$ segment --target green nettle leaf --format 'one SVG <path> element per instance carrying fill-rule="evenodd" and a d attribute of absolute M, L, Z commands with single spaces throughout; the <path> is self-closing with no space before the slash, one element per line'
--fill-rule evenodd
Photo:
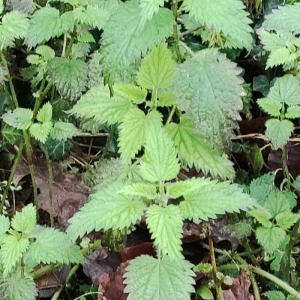
<path fill-rule="evenodd" d="M 97 121 L 103 123 L 107 122 L 109 126 L 110 125 L 122 121 L 122 120 L 126 114 L 133 106 L 132 102 L 129 100 L 116 95 L 111 98 L 109 88 L 106 86 L 98 86 L 94 87 L 85 94 L 81 98 L 75 105 L 72 110 L 79 117 L 89 118 L 93 117 Z"/>
<path fill-rule="evenodd" d="M 137 82 L 142 88 L 154 90 L 160 88 L 167 88 L 172 84 L 175 70 L 175 63 L 172 58 L 172 54 L 170 50 L 168 50 L 166 44 L 162 44 L 152 50 L 145 58 L 142 63 L 137 77 Z"/>
<path fill-rule="evenodd" d="M 281 213 L 276 216 L 276 222 L 279 227 L 284 230 L 287 230 L 291 227 L 299 220 L 300 216 L 289 211 L 286 211 Z"/>
<path fill-rule="evenodd" d="M 86 90 L 87 74 L 87 65 L 84 61 L 80 60 L 69 60 L 63 57 L 57 57 L 50 62 L 48 68 L 51 81 L 54 83 L 61 96 L 72 101 L 77 99 L 81 97 L 82 93 Z"/>
<path fill-rule="evenodd" d="M 29 246 L 29 242 L 28 238 L 15 235 L 5 235 L 2 241 L 2 243 L 0 253 L 0 260 L 2 264 L 4 267 L 4 274 L 8 274 L 21 258 L 24 253 L 25 253 Z"/>
<path fill-rule="evenodd" d="M 30 20 L 30 24 L 28 32 L 27 43 L 29 47 L 34 47 L 39 44 L 46 42 L 52 38 L 60 36 L 63 32 L 62 25 L 62 21 L 60 15 L 59 10 L 52 7 L 44 7 L 37 10 L 32 16 Z"/>
<path fill-rule="evenodd" d="M 73 12 L 74 15 L 74 19 L 80 24 L 85 24 L 94 27 L 98 28 L 100 30 L 102 29 L 109 19 L 110 17 L 110 13 L 108 10 L 102 9 L 88 5 L 87 4 L 87 8 L 81 7 L 76 8 Z"/>
<path fill-rule="evenodd" d="M 58 230 L 51 228 L 46 228 L 41 226 L 37 226 L 34 231 L 31 235 L 31 238 L 34 238 L 34 242 L 31 243 L 28 250 L 29 259 L 34 265 L 38 265 L 40 263 L 48 264 L 53 263 L 63 263 L 67 264 L 72 263 L 78 263 L 82 262 L 83 258 L 79 247 L 71 243 L 71 241 L 68 236 L 64 233 Z M 78 252 L 74 257 L 73 251 Z"/>
<path fill-rule="evenodd" d="M 3 128 L 2 126 L 2 131 L 1 131 L 3 138 L 7 140 L 10 144 L 14 145 L 22 136 L 22 131 L 17 129 L 13 127 L 8 125 L 9 124 L 4 124 Z"/>
<path fill-rule="evenodd" d="M 122 124 L 120 126 L 119 144 L 122 160 L 126 163 L 130 163 L 135 156 L 141 149 L 142 143 L 144 142 L 146 130 L 146 116 L 143 111 L 137 108 L 132 108 L 134 109 L 129 110 L 125 116 L 124 116 Z"/>
<path fill-rule="evenodd" d="M 16 108 L 14 111 L 3 114 L 3 118 L 4 122 L 13 127 L 17 129 L 24 130 L 28 129 L 31 125 L 32 124 L 33 112 L 29 109 L 20 108 Z"/>
<path fill-rule="evenodd" d="M 194 126 L 191 120 L 185 116 L 181 118 L 180 124 L 171 123 L 166 126 L 166 129 L 169 135 L 173 140 L 178 152 L 179 158 L 188 164 L 189 168 L 195 166 L 197 170 L 202 170 L 206 174 L 211 173 L 212 176 L 219 176 L 224 179 L 227 178 L 233 178 L 235 173 L 234 171 L 232 162 L 228 159 L 226 155 L 221 156 L 218 151 L 212 148 L 204 139 L 201 135 L 195 132 Z"/>
<path fill-rule="evenodd" d="M 266 19 L 263 25 L 267 30 L 271 30 L 299 32 L 300 30 L 300 22 L 298 17 L 300 13 L 300 3 L 296 3 L 293 5 L 279 6 L 277 10 L 273 10 L 273 13 L 266 16 Z"/>
<path fill-rule="evenodd" d="M 154 244 L 161 249 L 164 255 L 168 255 L 170 259 L 174 259 L 183 258 L 183 255 L 181 253 L 182 249 L 181 244 L 183 220 L 179 207 L 171 204 L 164 208 L 157 205 L 152 205 L 147 211 L 147 217 L 146 222 L 154 240 Z"/>
<path fill-rule="evenodd" d="M 196 293 L 203 299 L 206 300 L 214 300 L 214 298 L 213 294 L 210 289 L 208 285 L 206 284 L 201 284 L 201 285 L 197 291 Z"/>
<path fill-rule="evenodd" d="M 21 212 L 16 212 L 12 220 L 11 225 L 14 230 L 17 231 L 24 233 L 30 233 L 34 228 L 36 224 L 36 213 L 37 213 L 35 208 L 31 203 L 23 208 Z"/>
<path fill-rule="evenodd" d="M 6 276 L 4 280 L 0 275 L 0 288 L 1 300 L 35 300 L 38 294 L 38 293 L 34 280 L 31 276 L 27 275 L 22 275 L 19 273 Z"/>
<path fill-rule="evenodd" d="M 8 218 L 3 215 L 0 215 L 0 246 L 1 246 L 3 239 L 10 226 L 10 223 Z"/>
<path fill-rule="evenodd" d="M 184 4 L 187 12 L 189 12 L 191 18 L 193 18 L 202 25 L 205 25 L 209 28 L 213 28 L 216 32 L 220 33 L 222 32 L 227 38 L 225 46 L 229 48 L 245 48 L 249 50 L 251 49 L 253 40 L 252 35 L 253 30 L 250 26 L 251 22 L 247 12 L 243 9 L 245 8 L 242 1 L 236 0 L 216 0 L 212 1 L 208 0 L 184 0 Z"/>
<path fill-rule="evenodd" d="M 285 113 L 285 117 L 289 119 L 293 119 L 300 118 L 300 106 L 291 106 L 287 108 L 287 112 Z"/>
<path fill-rule="evenodd" d="M 263 111 L 274 117 L 279 117 L 280 115 L 280 111 L 282 108 L 282 104 L 276 100 L 268 98 L 260 98 L 262 99 L 258 99 L 257 103 Z"/>
<path fill-rule="evenodd" d="M 37 140 L 41 142 L 41 143 L 45 143 L 51 131 L 53 126 L 52 122 L 47 122 L 43 123 L 36 123 L 32 124 L 29 130 L 32 137 Z"/>
<path fill-rule="evenodd" d="M 144 103 L 147 95 L 147 90 L 140 87 L 136 86 L 132 84 L 118 84 L 114 86 L 115 92 L 115 94 L 132 101 L 135 104 L 139 104 Z"/>
<path fill-rule="evenodd" d="M 210 179 L 203 180 L 202 178 L 194 178 L 195 177 L 182 181 L 178 181 L 174 183 L 168 183 L 166 186 L 167 194 L 170 198 L 174 198 L 175 199 L 180 197 L 188 193 L 198 190 L 204 186 L 210 183 Z"/>
<path fill-rule="evenodd" d="M 294 125 L 291 121 L 285 120 L 271 119 L 266 122 L 266 134 L 267 138 L 271 141 L 272 145 L 275 150 L 285 145 L 290 137 L 294 129 Z"/>
<path fill-rule="evenodd" d="M 59 121 L 54 124 L 53 128 L 50 133 L 51 137 L 52 138 L 59 141 L 65 141 L 70 138 L 71 138 L 80 132 L 79 131 L 72 123 L 61 122 Z"/>
<path fill-rule="evenodd" d="M 300 93 L 300 81 L 297 77 L 290 75 L 286 75 L 284 76 L 276 79 L 274 86 L 270 89 L 268 96 L 269 99 L 275 100 L 281 103 L 285 103 L 290 106 L 296 105 L 300 103 L 299 95 Z"/>
<path fill-rule="evenodd" d="M 124 117 L 120 126 L 119 145 L 122 159 L 125 163 L 129 163 L 141 149 L 142 144 L 144 143 L 146 134 L 149 126 L 153 123 L 161 124 L 162 117 L 160 113 L 153 111 L 146 116 L 142 110 L 134 108 L 127 112 L 127 113 Z"/>
<path fill-rule="evenodd" d="M 143 18 L 140 12 L 140 6 L 138 1 L 128 1 L 126 2 L 121 2 L 117 9 L 116 9 L 105 27 L 102 40 L 103 50 L 103 62 L 107 73 L 114 76 L 118 74 L 123 74 L 129 66 L 136 62 L 141 56 L 146 54 L 147 50 L 151 49 L 162 42 L 171 35 L 173 30 L 174 20 L 172 12 L 165 8 L 160 8 L 158 12 L 154 15 L 152 19 L 147 21 L 141 29 L 141 23 Z"/>
<path fill-rule="evenodd" d="M 52 106 L 50 102 L 45 103 L 43 106 L 39 111 L 37 115 L 37 120 L 42 123 L 49 122 L 52 120 Z"/>
<path fill-rule="evenodd" d="M 267 253 L 272 254 L 273 254 L 275 250 L 279 248 L 280 244 L 282 243 L 286 236 L 286 232 L 282 229 L 278 227 L 273 227 L 269 228 L 259 227 L 256 231 L 256 236 L 259 243 L 263 246 Z"/>
<path fill-rule="evenodd" d="M 158 12 L 160 6 L 163 7 L 165 0 L 141 0 L 140 6 L 141 8 L 141 14 L 143 18 L 143 20 L 151 20 L 154 14 Z"/>
<path fill-rule="evenodd" d="M 176 104 L 177 99 L 173 91 L 169 90 L 160 90 L 158 93 L 158 99 L 159 97 L 158 106 L 163 107 L 167 107 L 172 106 Z"/>
<path fill-rule="evenodd" d="M 122 192 L 128 195 L 132 195 L 144 197 L 151 200 L 151 199 L 155 199 L 157 195 L 157 190 L 156 185 L 145 183 L 134 183 L 134 184 L 126 186 Z"/>
<path fill-rule="evenodd" d="M 20 38 L 24 38 L 27 36 L 28 32 L 29 23 L 27 18 L 25 14 L 15 11 L 14 11 L 4 15 L 2 19 L 2 23 L 0 26 L 0 45 L 1 49 L 13 46 L 14 40 Z"/>
<path fill-rule="evenodd" d="M 268 228 L 272 227 L 272 222 L 270 220 L 272 217 L 271 213 L 266 210 L 260 209 L 256 209 L 251 211 L 251 215 L 260 223 L 265 227 Z"/>
<path fill-rule="evenodd" d="M 280 291 L 269 291 L 263 294 L 270 300 L 286 300 L 286 298 L 284 294 Z"/>
<path fill-rule="evenodd" d="M 180 202 L 179 206 L 184 216 L 188 219 L 198 223 L 202 220 L 207 220 L 211 218 L 215 219 L 219 214 L 237 212 L 251 208 L 255 205 L 255 202 L 236 185 L 229 182 L 219 182 L 214 179 L 199 189 L 184 195 L 184 201 Z"/>
<path fill-rule="evenodd" d="M 168 136 L 164 129 L 159 124 L 155 123 L 147 128 L 145 148 L 145 154 L 142 159 L 141 163 L 140 168 L 141 173 L 145 179 L 151 182 L 167 181 L 174 179 L 177 175 L 180 169 L 180 165 L 176 156 L 176 151 L 171 139 Z"/>
<path fill-rule="evenodd" d="M 258 178 L 253 180 L 250 184 L 250 196 L 255 199 L 257 200 L 257 201 L 260 205 L 264 205 L 266 199 L 274 187 L 274 174 L 270 173 L 268 173 Z"/>
<path fill-rule="evenodd" d="M 104 230 L 113 229 L 122 229 L 136 223 L 141 217 L 146 207 L 145 202 L 138 200 L 133 200 L 132 197 L 119 193 L 124 189 L 124 185 L 118 182 L 116 182 L 99 189 L 96 193 L 91 196 L 91 201 L 84 205 L 78 213 L 70 219 L 70 225 L 67 231 L 74 241 L 77 237 L 81 237 L 86 233 L 88 233 L 94 230 L 98 231 L 102 229 Z"/>
<path fill-rule="evenodd" d="M 190 300 L 190 293 L 194 292 L 193 284 L 195 283 L 192 277 L 196 275 L 191 271 L 192 265 L 188 262 L 183 260 L 175 263 L 166 256 L 163 257 L 162 260 L 158 260 L 150 256 L 143 255 L 131 261 L 129 267 L 128 267 L 124 276 L 126 278 L 124 282 L 126 284 L 125 293 L 129 293 L 128 300 L 151 300 L 155 299 L 166 300 L 172 299 L 177 300 Z"/>
<path fill-rule="evenodd" d="M 186 111 L 188 116 L 191 117 L 196 126 L 196 130 L 203 134 L 206 139 L 211 142 L 211 144 L 220 149 L 224 149 L 225 145 L 230 149 L 231 139 L 234 135 L 233 130 L 238 127 L 236 121 L 241 119 L 239 112 L 243 107 L 243 103 L 241 97 L 246 95 L 242 85 L 243 80 L 240 76 L 241 70 L 223 54 L 221 54 L 215 49 L 205 49 L 195 54 L 194 57 L 187 60 L 182 64 L 178 66 L 173 86 L 178 98 L 177 104 L 180 109 Z"/>

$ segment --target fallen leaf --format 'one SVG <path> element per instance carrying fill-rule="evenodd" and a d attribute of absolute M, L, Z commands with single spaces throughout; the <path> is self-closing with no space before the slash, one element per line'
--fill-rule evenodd
<path fill-rule="evenodd" d="M 254 300 L 254 296 L 249 292 L 249 289 L 251 285 L 251 282 L 247 274 L 243 271 L 242 271 L 239 276 L 238 278 L 234 278 L 231 280 L 233 280 L 232 284 L 228 289 L 224 290 L 223 291 L 224 300 Z"/>
<path fill-rule="evenodd" d="M 207 238 L 207 234 L 208 232 L 206 223 L 197 224 L 193 223 L 186 223 L 186 221 L 183 225 L 183 233 L 182 242 L 185 243 L 189 243 L 193 242 Z"/>
<path fill-rule="evenodd" d="M 124 248 L 121 253 L 122 258 L 122 262 L 126 262 L 127 260 L 131 260 L 143 254 L 153 256 L 155 256 L 156 253 L 153 247 L 153 243 L 152 242 L 148 242 L 146 243 L 140 244 L 135 246 Z"/>

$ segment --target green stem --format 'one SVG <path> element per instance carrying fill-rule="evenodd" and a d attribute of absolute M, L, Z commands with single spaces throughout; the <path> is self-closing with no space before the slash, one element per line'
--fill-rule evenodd
<path fill-rule="evenodd" d="M 38 191 L 35 176 L 33 161 L 32 156 L 32 151 L 31 147 L 30 138 L 28 131 L 24 130 L 23 133 L 25 144 L 25 148 L 26 154 L 28 161 L 30 173 L 32 181 L 33 190 L 34 196 L 34 203 L 36 207 L 37 213 L 38 211 Z"/>
<path fill-rule="evenodd" d="M 282 149 L 282 157 L 283 169 L 284 175 L 287 180 L 287 187 L 290 191 L 291 185 L 291 181 L 290 174 L 288 169 L 287 160 L 287 152 L 286 147 L 285 145 Z"/>
<path fill-rule="evenodd" d="M 50 83 L 44 88 L 46 79 L 44 79 L 41 85 L 41 87 L 38 94 L 39 94 L 39 96 L 36 100 L 35 105 L 33 111 L 33 121 L 36 118 L 38 111 L 42 103 L 42 102 L 48 93 L 51 88 L 52 88 L 52 84 Z"/>
<path fill-rule="evenodd" d="M 177 22 L 178 14 L 178 2 L 177 0 L 173 0 L 173 6 L 172 4 L 173 14 L 174 18 L 176 23 L 173 26 L 173 33 L 174 45 L 177 58 L 177 62 L 181 63 L 182 61 L 182 57 L 179 46 L 179 41 L 178 26 Z"/>
<path fill-rule="evenodd" d="M 70 56 L 72 49 L 72 48 L 74 41 L 74 36 L 75 35 L 71 34 L 71 38 L 69 44 L 65 53 L 65 57 L 68 58 Z"/>
<path fill-rule="evenodd" d="M 19 107 L 19 106 L 15 90 L 13 84 L 12 78 L 10 74 L 10 71 L 8 67 L 8 64 L 5 58 L 2 50 L 0 50 L 0 54 L 1 60 L 3 64 L 5 69 L 7 72 L 7 76 L 8 82 L 12 96 L 13 101 L 16 108 Z"/>
<path fill-rule="evenodd" d="M 172 109 L 167 120 L 166 124 L 169 124 L 172 120 L 174 114 L 176 110 L 176 105 L 173 105 Z"/>
<path fill-rule="evenodd" d="M 7 185 L 4 190 L 2 199 L 0 205 L 0 214 L 4 213 L 3 212 L 3 208 L 5 204 L 5 201 L 7 196 L 12 182 L 18 165 L 20 161 L 22 154 L 22 153 L 24 146 L 24 140 L 22 139 L 20 143 L 16 158 L 15 158 L 11 171 L 7 184 Z"/>
<path fill-rule="evenodd" d="M 251 266 L 249 266 L 250 271 L 268 279 L 273 282 L 280 287 L 289 293 L 294 296 L 298 299 L 300 299 L 300 293 L 298 292 L 288 284 L 277 277 L 257 267 Z"/>
<path fill-rule="evenodd" d="M 249 276 L 252 284 L 254 296 L 255 300 L 261 300 L 259 289 L 257 282 L 255 278 L 255 275 L 251 272 L 249 272 Z"/>
<path fill-rule="evenodd" d="M 51 299 L 52 300 L 57 300 L 59 297 L 64 287 L 69 281 L 71 277 L 75 274 L 79 267 L 79 265 L 75 265 L 70 271 L 66 279 L 65 284 L 58 289 L 55 293 Z"/>
<path fill-rule="evenodd" d="M 210 232 L 209 233 L 209 238 L 208 236 L 209 243 L 209 247 L 211 260 L 212 268 L 212 273 L 213 277 L 218 300 L 224 300 L 223 293 L 222 289 L 217 278 L 217 268 L 215 254 L 213 240 Z M 210 228 L 209 230 L 210 231 Z"/>
<path fill-rule="evenodd" d="M 51 163 L 51 160 L 48 151 L 45 147 L 42 147 L 43 152 L 44 151 L 47 163 L 48 170 L 49 176 L 49 197 L 50 215 L 50 219 L 51 227 L 54 227 L 54 217 L 53 200 L 53 171 Z"/>

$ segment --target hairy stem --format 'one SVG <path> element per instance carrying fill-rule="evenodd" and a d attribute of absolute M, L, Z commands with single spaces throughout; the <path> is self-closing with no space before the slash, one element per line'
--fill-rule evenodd
<path fill-rule="evenodd" d="M 211 260 L 212 268 L 212 273 L 213 277 L 218 300 L 224 300 L 223 293 L 223 292 L 220 285 L 219 286 L 219 282 L 217 278 L 217 268 L 215 254 L 214 248 L 213 239 L 211 235 L 211 232 L 209 232 L 209 238 L 208 236 L 209 243 L 209 247 Z"/>
<path fill-rule="evenodd" d="M 282 280 L 275 276 L 257 267 L 251 266 L 249 266 L 250 271 L 268 279 L 273 282 L 280 287 L 289 293 L 294 296 L 298 299 L 300 299 L 300 293 L 298 292 L 288 284 Z"/>
<path fill-rule="evenodd" d="M 47 163 L 48 170 L 49 176 L 49 199 L 50 215 L 50 219 L 51 227 L 54 227 L 54 217 L 53 200 L 53 171 L 51 163 L 51 160 L 48 151 L 45 147 L 42 147 L 43 151 L 44 151 Z"/>
<path fill-rule="evenodd" d="M 19 107 L 19 106 L 15 90 L 13 84 L 12 78 L 10 74 L 10 71 L 8 67 L 8 64 L 5 58 L 2 50 L 0 50 L 0 54 L 1 60 L 3 64 L 5 69 L 7 72 L 7 76 L 8 82 L 12 96 L 13 101 L 16 108 Z"/>
<path fill-rule="evenodd" d="M 35 173 L 33 164 L 32 151 L 30 141 L 30 137 L 28 131 L 24 130 L 23 133 L 25 144 L 25 149 L 28 162 L 29 166 L 30 175 L 31 175 L 33 189 L 34 197 L 34 203 L 36 207 L 37 212 L 38 210 L 38 193 L 36 181 L 35 177 Z"/>
<path fill-rule="evenodd" d="M 287 160 L 287 149 L 285 145 L 282 149 L 282 159 L 283 169 L 284 175 L 287 180 L 287 187 L 290 191 L 291 185 L 291 181 L 290 174 L 288 169 Z"/>
<path fill-rule="evenodd" d="M 3 209 L 10 187 L 14 177 L 16 170 L 21 158 L 23 149 L 24 147 L 24 140 L 22 139 L 15 159 L 12 167 L 10 175 L 8 179 L 7 185 L 4 190 L 2 199 L 0 205 L 0 214 L 4 213 L 3 212 Z"/>
<path fill-rule="evenodd" d="M 178 27 L 177 23 L 178 13 L 178 0 L 173 0 L 173 4 L 172 6 L 174 18 L 176 23 L 173 26 L 173 33 L 174 45 L 177 58 L 177 62 L 181 63 L 183 59 L 182 58 L 182 57 L 179 46 L 179 40 Z"/>

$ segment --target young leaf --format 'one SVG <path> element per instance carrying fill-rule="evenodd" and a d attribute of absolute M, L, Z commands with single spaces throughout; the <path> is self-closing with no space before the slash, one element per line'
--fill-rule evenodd
<path fill-rule="evenodd" d="M 267 197 L 274 187 L 274 174 L 270 173 L 268 173 L 258 178 L 253 180 L 250 184 L 250 196 L 255 199 L 257 200 L 257 201 L 260 205 L 264 205 L 265 201 Z"/>
<path fill-rule="evenodd" d="M 224 149 L 226 143 L 227 147 L 231 144 L 230 137 L 234 135 L 233 130 L 236 126 L 236 121 L 241 119 L 239 112 L 243 109 L 243 103 L 241 97 L 246 95 L 242 85 L 243 81 L 240 76 L 241 70 L 223 54 L 221 54 L 215 49 L 205 49 L 195 54 L 193 58 L 187 60 L 182 64 L 178 66 L 173 86 L 178 98 L 177 103 L 180 109 L 186 111 L 188 116 L 192 119 L 196 127 L 196 131 L 202 134 L 215 148 Z"/>
<path fill-rule="evenodd" d="M 127 68 L 143 55 L 145 55 L 148 49 L 151 49 L 162 42 L 171 35 L 173 30 L 174 20 L 172 12 L 165 8 L 160 8 L 157 14 L 154 15 L 152 19 L 146 22 L 142 28 L 140 26 L 143 18 L 140 13 L 139 1 L 128 1 L 126 2 L 121 2 L 117 9 L 116 9 L 105 27 L 102 40 L 103 50 L 103 61 L 106 72 L 113 76 L 120 74 L 123 75 Z"/>
<path fill-rule="evenodd" d="M 142 143 L 144 142 L 146 130 L 146 117 L 143 111 L 137 108 L 132 108 L 134 109 L 129 110 L 125 116 L 124 116 L 122 124 L 120 126 L 119 144 L 121 155 L 122 160 L 126 163 L 130 163 L 135 156 L 141 149 Z"/>
<path fill-rule="evenodd" d="M 50 101 L 43 105 L 43 106 L 39 111 L 37 115 L 37 120 L 42 123 L 49 122 L 52 120 L 52 104 L 51 106 Z"/>
<path fill-rule="evenodd" d="M 300 118 L 300 106 L 296 105 L 298 106 L 291 106 L 287 108 L 287 112 L 285 113 L 285 117 L 289 119 L 293 119 Z"/>
<path fill-rule="evenodd" d="M 78 99 L 86 89 L 87 73 L 87 66 L 85 62 L 81 60 L 69 60 L 63 57 L 55 57 L 51 62 L 48 67 L 48 71 L 50 76 L 51 81 L 54 83 L 61 96 L 69 100 L 73 101 Z"/>
<path fill-rule="evenodd" d="M 146 56 L 141 65 L 139 72 L 137 76 L 137 83 L 142 87 L 146 89 L 154 90 L 160 88 L 167 88 L 172 84 L 175 70 L 175 63 L 172 58 L 172 54 L 170 50 L 168 50 L 166 44 L 161 44 L 155 48 Z"/>
<path fill-rule="evenodd" d="M 83 258 L 79 247 L 71 243 L 71 241 L 66 234 L 58 230 L 51 228 L 46 228 L 41 226 L 37 226 L 34 231 L 31 235 L 31 238 L 34 238 L 34 242 L 31 243 L 28 250 L 28 256 L 33 265 L 37 265 L 40 263 L 46 264 L 57 263 L 69 264 L 70 263 L 78 263 L 82 262 Z M 73 250 L 77 252 L 74 260 L 74 255 L 71 255 Z M 81 258 L 79 261 L 77 257 Z"/>
<path fill-rule="evenodd" d="M 41 142 L 41 143 L 45 143 L 50 132 L 51 132 L 53 124 L 51 123 L 53 122 L 47 122 L 43 123 L 36 123 L 32 124 L 29 130 L 32 137 L 37 140 Z"/>
<path fill-rule="evenodd" d="M 124 276 L 126 278 L 124 282 L 126 284 L 125 293 L 129 293 L 128 300 L 153 300 L 159 296 L 159 300 L 190 300 L 190 293 L 194 292 L 193 284 L 194 284 L 193 276 L 195 276 L 191 269 L 192 265 L 188 262 L 184 260 L 177 263 L 175 263 L 166 256 L 163 257 L 162 260 L 158 260 L 150 256 L 143 255 L 131 261 L 129 267 L 128 267 Z"/>
<path fill-rule="evenodd" d="M 222 214 L 235 212 L 239 212 L 241 210 L 246 210 L 253 207 L 256 203 L 247 194 L 243 193 L 241 189 L 235 184 L 230 184 L 230 181 L 218 183 L 215 179 L 199 189 L 184 195 L 185 201 L 180 202 L 179 206 L 184 216 L 188 219 L 198 223 L 202 220 L 208 220 L 208 218 L 216 218 L 218 214 Z"/>
<path fill-rule="evenodd" d="M 3 114 L 3 118 L 4 122 L 13 127 L 17 129 L 25 130 L 29 128 L 32 122 L 33 114 L 33 112 L 29 109 L 20 108 L 16 108 L 14 111 Z"/>
<path fill-rule="evenodd" d="M 27 43 L 30 48 L 34 47 L 39 44 L 46 42 L 52 38 L 60 36 L 63 32 L 62 23 L 59 12 L 60 11 L 55 8 L 47 6 L 39 9 L 33 14 L 30 20 L 30 24 L 28 34 Z"/>
<path fill-rule="evenodd" d="M 135 104 L 139 104 L 144 103 L 147 95 L 147 90 L 144 89 L 140 87 L 136 86 L 132 84 L 118 84 L 114 86 L 115 92 L 115 94 L 125 98 L 126 99 L 130 100 Z"/>
<path fill-rule="evenodd" d="M 167 194 L 170 198 L 174 198 L 175 199 L 188 193 L 201 189 L 205 185 L 210 183 L 210 179 L 198 178 L 192 177 L 194 178 L 187 179 L 183 181 L 178 181 L 174 183 L 168 183 L 166 186 Z"/>
<path fill-rule="evenodd" d="M 136 183 L 126 186 L 122 192 L 126 194 L 127 195 L 132 195 L 144 197 L 151 200 L 151 199 L 155 199 L 157 195 L 157 191 L 156 185 L 145 183 Z"/>
<path fill-rule="evenodd" d="M 272 227 L 272 224 L 270 220 L 272 217 L 271 212 L 270 214 L 267 210 L 259 209 L 255 209 L 251 211 L 251 215 L 260 223 L 265 227 L 268 228 Z"/>
<path fill-rule="evenodd" d="M 267 300 L 286 300 L 286 298 L 284 294 L 280 291 L 275 291 L 275 290 L 273 291 L 269 291 L 263 294 L 269 299 Z"/>
<path fill-rule="evenodd" d="M 147 217 L 146 222 L 154 240 L 154 244 L 161 249 L 163 254 L 169 256 L 171 260 L 174 259 L 183 258 L 183 255 L 181 253 L 182 249 L 181 244 L 183 220 L 180 210 L 177 206 L 171 204 L 164 208 L 157 205 L 152 205 L 148 210 L 146 215 Z"/>
<path fill-rule="evenodd" d="M 290 229 L 290 227 L 291 227 L 299 220 L 300 216 L 289 211 L 286 211 L 281 213 L 276 216 L 276 220 L 277 224 L 281 229 L 286 230 Z"/>
<path fill-rule="evenodd" d="M 286 234 L 284 230 L 278 227 L 273 227 L 269 228 L 259 227 L 256 231 L 256 236 L 259 243 L 263 246 L 267 253 L 272 254 L 273 254 L 276 249 L 278 249 L 278 248 L 285 238 Z"/>
<path fill-rule="evenodd" d="M 145 150 L 145 154 L 142 159 L 140 169 L 141 173 L 145 179 L 151 182 L 167 181 L 172 179 L 176 177 L 180 169 L 180 165 L 176 156 L 176 151 L 171 139 L 170 139 L 165 131 L 159 124 L 155 123 L 148 127 L 146 138 Z"/>
<path fill-rule="evenodd" d="M 212 1 L 208 0 L 184 0 L 184 6 L 186 7 L 186 11 L 190 13 L 190 17 L 195 19 L 199 23 L 213 29 L 219 33 L 224 33 L 228 40 L 227 44 L 224 45 L 231 48 L 245 48 L 250 50 L 252 46 L 252 30 L 250 26 L 251 22 L 247 12 L 243 9 L 245 8 L 242 1 L 236 0 L 216 0 Z"/>
<path fill-rule="evenodd" d="M 83 95 L 79 101 L 75 105 L 72 110 L 78 117 L 82 117 L 89 118 L 94 117 L 96 121 L 104 123 L 106 122 L 110 125 L 122 121 L 122 120 L 126 114 L 133 106 L 131 101 L 120 97 L 115 95 L 113 98 L 110 98 L 110 92 L 108 86 L 97 86 L 88 91 L 85 95 Z"/>
<path fill-rule="evenodd" d="M 290 106 L 296 105 L 300 103 L 299 95 L 300 93 L 300 81 L 297 77 L 290 75 L 286 75 L 284 76 L 276 79 L 274 86 L 270 89 L 270 91 L 268 95 L 268 98 L 275 100 L 281 103 L 285 103 Z"/>
<path fill-rule="evenodd" d="M 160 90 L 158 94 L 159 101 L 158 102 L 158 106 L 163 107 L 167 107 L 175 105 L 177 99 L 173 91 L 169 90 Z"/>
<path fill-rule="evenodd" d="M 188 163 L 189 168 L 195 166 L 197 170 L 202 170 L 206 174 L 211 173 L 212 176 L 219 176 L 224 179 L 227 178 L 233 178 L 235 174 L 232 163 L 228 159 L 226 155 L 219 155 L 218 151 L 214 149 L 207 144 L 204 139 L 201 135 L 195 132 L 193 123 L 190 119 L 184 116 L 181 120 L 180 124 L 171 123 L 165 127 L 169 135 L 173 140 L 178 152 L 179 158 Z"/>
<path fill-rule="evenodd" d="M 272 145 L 275 150 L 285 145 L 286 144 L 294 129 L 294 127 L 293 123 L 287 120 L 283 120 L 281 121 L 277 119 L 271 119 L 266 122 L 266 134 L 267 138 L 271 141 Z"/>
<path fill-rule="evenodd" d="M 210 289 L 208 285 L 206 284 L 201 284 L 201 285 L 197 291 L 196 293 L 203 299 L 206 300 L 214 300 L 214 298 L 213 294 Z"/>
<path fill-rule="evenodd" d="M 2 241 L 3 239 L 10 226 L 10 223 L 8 218 L 3 215 L 0 215 L 0 245 L 1 247 Z"/>
<path fill-rule="evenodd" d="M 23 208 L 21 212 L 16 212 L 16 213 L 13 218 L 11 224 L 12 228 L 16 231 L 24 233 L 29 233 L 32 231 L 36 224 L 36 213 L 37 213 L 35 208 L 31 203 Z"/>
<path fill-rule="evenodd" d="M 65 141 L 70 138 L 71 138 L 77 134 L 79 133 L 79 131 L 72 123 L 60 122 L 56 122 L 54 125 L 54 126 L 50 133 L 51 137 L 52 138 L 59 141 Z"/>
<path fill-rule="evenodd" d="M 12 235 L 8 234 L 10 235 L 5 235 L 2 241 L 2 243 L 0 253 L 0 259 L 1 263 L 4 267 L 4 274 L 8 274 L 21 258 L 24 253 L 25 253 L 29 246 L 29 242 L 28 238 L 24 237 L 19 237 L 16 235 Z"/>
<path fill-rule="evenodd" d="M 33 278 L 27 274 L 22 276 L 20 273 L 16 273 L 18 274 L 12 274 L 8 276 L 3 279 L 1 275 L 0 278 L 0 290 L 1 300 L 36 300 L 36 298 L 38 294 L 36 286 Z"/>
<path fill-rule="evenodd" d="M 27 36 L 29 23 L 27 18 L 25 14 L 19 12 L 13 11 L 14 12 L 7 13 L 3 16 L 2 20 L 2 24 L 0 26 L 0 45 L 1 49 L 12 46 L 14 42 L 14 40 L 20 38 L 24 38 Z"/>
<path fill-rule="evenodd" d="M 79 212 L 74 215 L 69 222 L 71 224 L 67 230 L 74 241 L 80 236 L 81 238 L 85 233 L 89 233 L 93 230 L 100 231 L 98 230 L 118 229 L 122 229 L 136 223 L 138 219 L 140 219 L 146 206 L 141 200 L 134 200 L 129 196 L 119 193 L 120 191 L 124 189 L 124 186 L 118 182 L 116 182 L 101 188 L 91 197 L 91 201 L 84 205 Z"/>
<path fill-rule="evenodd" d="M 257 102 L 261 109 L 265 112 L 271 116 L 275 117 L 279 117 L 280 115 L 280 111 L 282 108 L 282 104 L 276 100 L 268 98 L 262 98 L 257 100 Z"/>

